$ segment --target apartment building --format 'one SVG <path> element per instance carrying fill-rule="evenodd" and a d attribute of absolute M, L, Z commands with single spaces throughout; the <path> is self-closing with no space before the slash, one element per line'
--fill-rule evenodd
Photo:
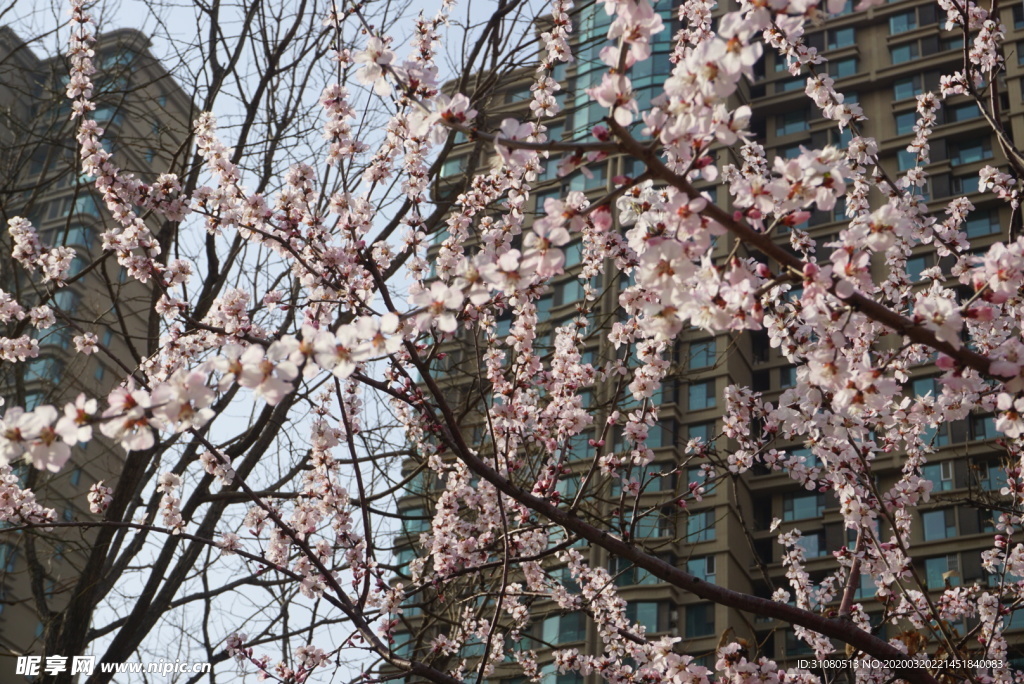
<path fill-rule="evenodd" d="M 25 305 L 51 304 L 70 315 L 58 317 L 55 326 L 37 331 L 23 322 L 8 323 L 1 335 L 13 337 L 31 333 L 39 342 L 39 356 L 22 364 L 0 363 L 0 393 L 10 406 L 59 405 L 83 393 L 89 397 L 103 397 L 155 347 L 158 334 L 153 288 L 129 279 L 113 257 L 101 249 L 101 234 L 114 225 L 90 179 L 82 175 L 69 102 L 64 93 L 69 68 L 64 57 L 40 57 L 9 27 L 0 27 L 0 217 L 4 227 L 0 240 L 0 288 Z M 149 39 L 138 30 L 122 29 L 99 35 L 96 47 L 95 101 L 98 107 L 92 116 L 106 129 L 105 142 L 117 165 L 150 181 L 180 162 L 192 114 L 192 102 L 148 50 Z M 25 680 L 15 674 L 14 655 L 43 653 L 47 628 L 76 589 L 76 583 L 93 535 L 88 530 L 26 535 L 0 532 L 0 682 Z M 69 464 L 54 475 L 17 463 L 14 471 L 62 521 L 93 520 L 85 495 L 96 481 L 115 482 L 124 460 L 124 452 L 99 436 L 85 447 L 74 449 Z M 76 251 L 68 287 L 55 288 L 12 264 L 7 221 L 16 215 L 30 218 L 45 246 L 67 245 Z M 91 331 L 110 353 L 75 354 L 74 336 Z M 161 223 L 148 218 L 154 232 Z"/>
<path fill-rule="evenodd" d="M 704 579 L 740 591 L 770 598 L 773 587 L 788 588 L 778 532 L 799 526 L 811 578 L 821 579 L 837 567 L 831 552 L 852 543 L 833 495 L 807 491 L 785 473 L 759 468 L 734 483 L 727 478 L 708 485 L 703 500 L 682 511 L 667 505 L 662 516 L 644 517 L 635 533 L 649 549 Z M 859 102 L 868 118 L 859 131 L 878 140 L 882 167 L 893 176 L 915 165 L 915 155 L 905 149 L 914 137 L 916 95 L 938 89 L 940 75 L 959 69 L 963 59 L 963 34 L 944 30 L 945 16 L 931 0 L 899 0 L 865 11 L 853 12 L 853 2 L 823 25 L 810 28 L 806 41 L 828 56 L 827 70 L 848 102 Z M 643 504 L 655 507 L 702 477 L 702 459 L 683 456 L 688 441 L 698 439 L 725 453 L 736 446 L 723 436 L 724 388 L 733 383 L 751 387 L 773 402 L 796 381 L 796 368 L 768 343 L 767 334 L 715 335 L 689 328 L 674 341 L 672 369 L 659 394 L 659 422 L 647 443 L 658 454 L 651 471 L 669 471 L 688 457 L 685 473 L 659 479 L 643 493 Z M 934 429 L 931 442 L 938 448 L 923 473 L 935 484 L 931 502 L 916 509 L 915 569 L 930 589 L 989 581 L 979 554 L 991 546 L 992 515 L 983 504 L 996 502 L 1002 484 L 992 415 L 975 415 Z M 682 636 L 681 649 L 711 667 L 721 634 L 729 629 L 764 654 L 786 663 L 811 652 L 785 625 L 706 602 L 672 587 L 598 549 L 586 547 L 591 564 L 610 569 L 633 618 L 647 626 L 648 632 Z M 987 123 L 966 95 L 946 101 L 933 134 L 925 198 L 939 217 L 949 200 L 965 195 L 978 207 L 964 227 L 974 248 L 982 250 L 1020 223 L 995 197 L 978 193 L 978 169 L 1006 163 Z M 756 112 L 751 126 L 770 158 L 799 155 L 801 146 L 847 145 L 853 133 L 837 131 L 805 96 L 806 74 L 792 78 L 781 58 L 767 48 L 752 81 L 744 81 L 736 97 Z M 585 91 L 599 82 L 605 67 L 598 58 L 609 22 L 599 3 L 579 9 L 575 17 L 576 62 L 557 68 L 563 114 L 547 124 L 551 138 L 568 140 L 581 136 L 608 114 Z M 1024 9 L 1017 3 L 999 10 L 1008 31 L 1007 70 L 998 82 L 1001 119 L 1016 140 L 1024 137 Z M 544 653 L 552 644 L 599 654 L 602 641 L 588 620 L 537 601 L 532 631 L 521 638 L 520 647 Z M 541 215 L 545 199 L 580 189 L 594 199 L 610 191 L 615 175 L 638 176 L 640 162 L 619 156 L 590 166 L 593 178 L 578 173 L 559 180 L 553 154 L 542 180 L 533 187 L 534 210 Z M 566 247 L 566 272 L 537 304 L 542 349 L 550 348 L 551 330 L 572 320 L 583 297 L 579 241 Z M 655 58 L 630 74 L 643 111 L 670 71 L 671 37 L 680 26 L 667 2 L 658 4 L 667 29 L 653 46 Z M 396 561 L 400 568 L 417 555 L 415 538 L 428 528 L 432 509 L 422 499 L 432 486 L 420 478 L 399 506 L 405 517 L 405 532 L 396 538 Z M 450 382 L 451 397 L 463 401 L 476 367 L 472 349 L 453 344 L 436 366 Z M 489 122 L 523 110 L 530 99 L 531 73 L 479 107 Z M 487 163 L 486 145 L 464 141 L 446 162 L 437 193 L 444 196 L 447 182 Z M 818 242 L 818 261 L 828 261 L 827 243 L 844 227 L 843 202 L 832 212 L 815 212 L 802 228 Z M 907 258 L 910 277 L 948 277 L 950 264 L 924 245 Z M 426 643 L 417 632 L 422 611 L 414 597 L 397 643 L 400 654 L 411 655 Z M 611 402 L 629 394 L 610 382 L 582 393 L 601 424 Z M 592 306 L 607 320 L 615 320 L 617 294 L 630 281 L 610 276 L 594 286 L 606 294 Z M 571 494 L 594 454 L 584 434 L 568 460 L 575 474 L 565 478 L 564 489 Z M 907 394 L 918 396 L 939 392 L 937 367 L 917 367 Z M 873 465 L 882 486 L 899 476 L 903 454 L 878 454 Z M 590 336 L 584 360 L 606 362 L 616 353 L 601 331 Z M 871 616 L 881 613 L 872 579 L 865 576 L 857 593 Z M 592 497 L 613 519 L 618 493 L 613 485 Z M 775 447 L 817 461 L 809 443 L 780 441 Z M 483 425 L 473 426 L 472 400 L 465 396 L 466 426 L 474 440 L 483 433 Z M 712 201 L 728 208 L 728 194 L 710 186 L 701 188 Z M 550 683 L 569 684 L 580 677 L 555 674 L 550 663 L 544 669 Z M 511 317 L 498 316 L 498 337 L 508 335 Z M 894 637 L 902 627 L 878 624 L 877 634 Z M 714 253 L 724 257 L 734 246 L 723 238 Z M 1024 616 L 1014 613 L 1009 634 L 1024 626 Z M 1015 665 L 1024 664 L 1024 652 L 1016 647 L 1011 654 Z M 460 655 L 482 655 L 481 645 Z M 961 636 L 972 626 L 954 625 Z M 781 529 L 769 530 L 776 517 Z"/>

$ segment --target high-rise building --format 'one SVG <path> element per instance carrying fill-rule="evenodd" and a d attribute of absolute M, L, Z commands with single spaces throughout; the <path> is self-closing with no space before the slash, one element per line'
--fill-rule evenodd
<path fill-rule="evenodd" d="M 114 225 L 90 179 L 81 174 L 76 134 L 77 121 L 70 120 L 71 104 L 64 93 L 69 71 L 64 57 L 39 58 L 9 27 L 0 27 L 0 216 L 3 226 L 0 242 L 0 288 L 26 307 L 48 305 L 60 312 L 52 326 L 37 330 L 26 319 L 4 322 L 0 336 L 12 338 L 30 334 L 38 343 L 38 356 L 24 363 L 0 363 L 0 394 L 10 406 L 62 405 L 81 394 L 100 399 L 155 349 L 159 335 L 154 289 L 129 278 L 111 254 L 101 249 L 101 234 Z M 101 34 L 96 44 L 95 111 L 91 115 L 105 130 L 104 140 L 117 165 L 149 181 L 180 163 L 192 116 L 192 102 L 148 50 L 149 39 L 137 30 L 123 29 Z M 0 534 L 0 682 L 16 681 L 13 655 L 43 653 L 47 633 L 74 592 L 94 534 L 87 529 L 66 529 L 44 534 Z M 58 473 L 41 472 L 23 463 L 12 464 L 23 485 L 32 488 L 41 503 L 55 509 L 61 522 L 96 518 L 88 511 L 87 492 L 96 481 L 116 482 L 125 452 L 99 436 L 84 447 L 73 449 L 70 462 Z M 76 251 L 67 286 L 59 287 L 13 263 L 7 221 L 14 217 L 28 217 L 45 247 L 68 246 Z M 75 354 L 74 336 L 94 333 L 103 351 L 91 355 Z M 154 219 L 146 219 L 155 234 L 162 226 Z"/>
<path fill-rule="evenodd" d="M 704 459 L 685 452 L 695 438 L 724 454 L 736 447 L 723 433 L 724 389 L 731 384 L 748 386 L 776 405 L 783 392 L 796 384 L 796 367 L 769 344 L 767 333 L 713 334 L 690 327 L 673 341 L 671 370 L 658 395 L 659 421 L 647 442 L 657 457 L 648 469 L 641 510 L 665 505 L 663 513 L 646 516 L 634 532 L 647 548 L 712 583 L 767 598 L 776 587 L 789 589 L 778 532 L 799 526 L 810 576 L 818 581 L 838 568 L 832 552 L 852 544 L 833 494 L 807 490 L 785 472 L 757 468 L 734 481 L 720 470 L 699 502 L 690 502 L 685 512 L 668 504 L 692 482 L 705 482 Z M 869 119 L 859 125 L 860 134 L 877 138 L 881 166 L 892 178 L 916 165 L 916 154 L 905 149 L 915 136 L 917 95 L 939 89 L 939 76 L 963 68 L 963 32 L 944 30 L 945 16 L 931 0 L 898 0 L 864 11 L 853 11 L 853 3 L 819 27 L 809 27 L 806 41 L 828 57 L 827 71 L 848 102 L 858 102 Z M 993 581 L 981 565 L 981 552 L 992 547 L 993 513 L 1004 480 L 992 415 L 972 415 L 931 430 L 932 453 L 922 474 L 934 484 L 931 500 L 913 511 L 914 570 L 929 590 Z M 592 565 L 609 569 L 632 616 L 652 633 L 681 636 L 680 648 L 711 667 L 720 637 L 728 629 L 764 655 L 786 662 L 813 652 L 786 625 L 698 599 L 612 557 L 601 548 L 583 549 Z M 944 101 L 933 135 L 923 199 L 941 221 L 946 204 L 955 197 L 968 197 L 976 207 L 964 227 L 974 249 L 983 250 L 1019 227 L 1020 219 L 992 195 L 979 193 L 978 172 L 984 165 L 1007 165 L 988 123 L 972 99 L 962 95 Z M 790 76 L 784 60 L 767 47 L 751 81 L 744 80 L 735 98 L 753 108 L 752 129 L 769 158 L 798 156 L 801 147 L 846 146 L 855 133 L 823 118 L 804 92 L 808 75 Z M 553 140 L 581 138 L 608 113 L 586 93 L 607 68 L 598 58 L 610 23 L 599 2 L 580 8 L 574 18 L 575 63 L 557 67 L 562 113 L 546 123 Z M 1024 56 L 1024 9 L 1016 2 L 999 10 L 1007 29 L 1006 70 L 997 83 L 1000 121 L 1017 140 L 1024 132 Z M 588 166 L 594 176 L 556 177 L 557 155 L 552 154 L 532 191 L 534 215 L 543 215 L 544 201 L 580 189 L 592 199 L 611 192 L 615 176 L 635 177 L 644 169 L 640 160 L 617 156 Z M 522 635 L 521 647 L 544 654 L 551 644 L 599 654 L 602 641 L 589 619 L 536 600 L 532 632 Z M 459 409 L 475 445 L 484 433 L 480 387 L 471 382 L 480 369 L 473 347 L 453 344 L 435 366 L 448 383 L 445 394 Z M 566 246 L 566 271 L 537 302 L 540 349 L 550 352 L 553 329 L 572 320 L 583 297 L 578 240 Z M 657 95 L 672 67 L 668 59 L 679 23 L 667 3 L 658 3 L 666 28 L 653 45 L 654 58 L 630 74 L 642 110 Z M 395 543 L 400 568 L 417 555 L 415 537 L 428 529 L 433 510 L 422 498 L 431 486 L 421 479 L 400 505 L 406 527 Z M 475 104 L 489 128 L 515 112 L 527 119 L 534 73 L 524 72 L 495 95 Z M 817 243 L 816 259 L 828 263 L 833 239 L 848 222 L 841 201 L 833 212 L 816 211 L 799 227 Z M 932 279 L 951 280 L 951 258 L 939 258 L 931 245 L 921 245 L 907 257 L 907 273 L 919 289 Z M 442 173 L 450 179 L 487 166 L 491 152 L 484 143 L 463 142 L 446 161 Z M 609 381 L 581 393 L 601 426 L 614 400 L 621 409 L 636 405 L 619 384 Z M 604 295 L 587 305 L 606 321 L 616 321 L 617 294 L 631 282 L 609 274 L 589 284 Z M 412 599 L 398 643 L 405 656 L 429 645 L 421 610 Z M 595 455 L 585 433 L 566 459 L 571 470 L 561 486 L 570 495 Z M 927 364 L 913 369 L 907 397 L 941 394 L 940 369 Z M 607 330 L 589 331 L 584 360 L 602 363 L 625 357 L 606 340 Z M 899 477 L 905 454 L 875 453 L 872 466 L 882 491 Z M 1018 611 L 1007 618 L 1014 666 L 1024 663 L 1023 617 Z M 771 446 L 805 458 L 808 467 L 820 463 L 814 441 L 778 440 Z M 872 619 L 882 616 L 872 577 L 864 576 L 856 595 Z M 619 493 L 612 482 L 588 497 L 614 521 Z M 730 203 L 726 190 L 704 183 L 707 198 L 726 209 Z M 513 322 L 510 308 L 497 314 L 497 338 L 505 339 Z M 713 255 L 723 259 L 735 246 L 729 238 L 721 238 Z M 877 623 L 875 633 L 892 638 L 905 627 Z M 951 628 L 964 637 L 974 625 L 958 623 Z M 790 230 L 779 231 L 777 242 L 788 247 Z M 889 268 L 880 261 L 872 266 L 880 278 Z M 745 246 L 740 256 L 765 258 Z M 738 162 L 722 150 L 719 163 Z M 551 675 L 561 684 L 577 677 Z M 447 193 L 443 178 L 436 192 Z M 434 630 L 450 629 L 435 620 Z"/>

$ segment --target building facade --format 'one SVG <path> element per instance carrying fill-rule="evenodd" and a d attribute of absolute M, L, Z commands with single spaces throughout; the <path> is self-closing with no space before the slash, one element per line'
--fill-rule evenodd
<path fill-rule="evenodd" d="M 4 323 L 2 337 L 33 336 L 39 343 L 39 356 L 24 363 L 0 363 L 0 394 L 9 406 L 60 405 L 81 395 L 100 399 L 154 350 L 158 336 L 154 289 L 129 278 L 114 258 L 101 249 L 101 234 L 114 225 L 91 180 L 81 174 L 70 103 L 64 93 L 69 71 L 64 57 L 41 58 L 8 27 L 0 27 L 0 215 L 4 227 L 0 240 L 0 288 L 25 306 L 49 305 L 60 312 L 53 326 L 36 330 L 25 319 Z M 180 164 L 192 114 L 192 102 L 148 50 L 149 39 L 139 31 L 124 29 L 99 35 L 96 47 L 95 110 L 91 115 L 106 131 L 104 139 L 118 166 L 148 181 Z M 15 674 L 14 657 L 21 654 L 44 654 L 47 632 L 74 591 L 92 539 L 91 532 L 67 529 L 44 534 L 0 533 L 0 682 L 25 680 Z M 125 454 L 99 435 L 85 447 L 74 449 L 69 464 L 58 473 L 41 472 L 22 463 L 12 465 L 23 486 L 31 487 L 41 503 L 56 510 L 60 521 L 91 520 L 86 494 L 94 483 L 116 481 Z M 30 219 L 45 247 L 68 246 L 76 251 L 67 286 L 57 288 L 13 264 L 7 221 L 18 216 Z M 95 333 L 102 350 L 89 356 L 75 353 L 74 336 Z M 149 221 L 155 234 L 161 224 Z"/>

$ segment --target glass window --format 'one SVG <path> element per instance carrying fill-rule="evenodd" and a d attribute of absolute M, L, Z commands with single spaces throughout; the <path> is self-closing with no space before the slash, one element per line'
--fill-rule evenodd
<path fill-rule="evenodd" d="M 898 170 L 902 172 L 917 166 L 917 153 L 902 148 L 898 153 Z"/>
<path fill-rule="evenodd" d="M 815 455 L 812 448 L 807 446 L 787 448 L 786 450 L 794 459 L 804 458 L 803 464 L 809 468 L 822 466 L 820 459 Z"/>
<path fill-rule="evenodd" d="M 24 382 L 49 381 L 55 383 L 59 383 L 63 369 L 63 363 L 56 359 L 51 357 L 41 357 L 30 360 L 27 365 L 24 375 Z"/>
<path fill-rule="evenodd" d="M 100 206 L 95 196 L 88 194 L 77 196 L 74 203 L 74 211 L 78 214 L 83 214 L 95 217 L 100 217 Z"/>
<path fill-rule="evenodd" d="M 819 532 L 807 533 L 800 537 L 797 543 L 804 551 L 806 558 L 810 559 L 828 555 L 828 551 L 825 541 L 824 532 Z"/>
<path fill-rule="evenodd" d="M 696 483 L 705 488 L 704 496 L 709 496 L 713 494 L 718 483 L 715 479 L 715 475 L 714 471 L 709 472 L 698 466 L 696 467 L 690 467 L 686 469 L 686 478 L 685 483 L 687 486 L 691 483 Z"/>
<path fill-rule="evenodd" d="M 824 496 L 819 493 L 785 495 L 783 502 L 783 521 L 789 521 L 817 518 L 821 517 L 824 511 Z"/>
<path fill-rule="evenodd" d="M 924 478 L 932 482 L 933 486 L 932 492 L 945 491 L 953 489 L 953 473 L 952 462 L 946 461 L 946 462 L 926 464 L 922 469 L 922 473 Z"/>
<path fill-rule="evenodd" d="M 430 520 L 427 516 L 427 510 L 423 507 L 415 507 L 401 511 L 402 533 L 406 535 L 418 535 L 428 530 L 430 526 Z"/>
<path fill-rule="evenodd" d="M 459 156 L 461 157 L 450 158 L 446 160 L 441 169 L 441 177 L 447 177 L 455 176 L 465 172 L 468 165 L 468 156 Z"/>
<path fill-rule="evenodd" d="M 584 189 L 589 190 L 601 188 L 602 189 L 607 188 L 607 164 L 599 164 L 599 165 L 587 167 L 592 176 L 584 176 Z"/>
<path fill-rule="evenodd" d="M 399 657 L 408 659 L 412 657 L 414 648 L 414 643 L 411 636 L 408 632 L 395 632 L 394 639 L 393 652 Z"/>
<path fill-rule="evenodd" d="M 913 128 L 916 123 L 917 115 L 915 111 L 910 111 L 901 113 L 895 115 L 896 129 L 897 135 L 905 135 L 913 132 Z"/>
<path fill-rule="evenodd" d="M 647 633 L 662 632 L 668 627 L 668 606 L 658 601 L 630 601 L 626 606 L 626 619 L 647 628 Z"/>
<path fill-rule="evenodd" d="M 961 195 L 965 195 L 979 192 L 980 186 L 980 178 L 976 175 L 968 176 L 954 176 L 952 179 L 952 187 L 955 194 Z"/>
<path fill-rule="evenodd" d="M 1007 485 L 1007 475 L 1004 467 L 997 463 L 984 463 L 977 466 L 978 474 L 979 486 L 988 491 L 998 492 Z"/>
<path fill-rule="evenodd" d="M 806 89 L 807 79 L 801 76 L 791 78 L 776 82 L 776 90 L 779 92 L 790 92 Z"/>
<path fill-rule="evenodd" d="M 585 624 L 582 613 L 573 612 L 565 615 L 550 616 L 544 619 L 542 627 L 542 637 L 545 642 L 556 645 L 581 641 L 585 639 Z"/>
<path fill-rule="evenodd" d="M 696 383 L 690 383 L 688 391 L 688 407 L 690 411 L 712 408 L 716 406 L 715 383 L 712 379 L 711 381 Z"/>
<path fill-rule="evenodd" d="M 916 281 L 920 279 L 922 271 L 932 266 L 930 253 L 911 257 L 907 259 L 906 266 L 907 277 L 912 281 Z"/>
<path fill-rule="evenodd" d="M 670 419 L 662 419 L 656 424 L 650 427 L 648 433 L 648 437 L 646 441 L 647 446 L 651 449 L 669 446 L 673 446 L 675 443 L 676 425 L 674 420 Z"/>
<path fill-rule="evenodd" d="M 916 29 L 917 25 L 916 9 L 890 16 L 889 20 L 890 34 L 893 35 Z"/>
<path fill-rule="evenodd" d="M 802 152 L 802 146 L 800 144 L 777 148 L 776 151 L 776 156 L 789 160 L 799 157 Z"/>
<path fill-rule="evenodd" d="M 779 136 L 788 135 L 806 131 L 808 127 L 808 119 L 806 111 L 799 109 L 777 116 L 777 129 L 776 134 Z"/>
<path fill-rule="evenodd" d="M 708 422 L 691 425 L 688 428 L 688 438 L 691 439 L 699 438 L 704 443 L 709 443 L 715 435 L 715 422 Z"/>
<path fill-rule="evenodd" d="M 689 368 L 694 369 L 713 367 L 716 361 L 716 343 L 714 339 L 709 341 L 692 343 L 690 346 L 690 351 Z"/>
<path fill-rule="evenodd" d="M 89 227 L 76 223 L 71 225 L 67 231 L 57 230 L 55 238 L 59 243 L 69 246 L 78 246 L 87 247 L 91 245 L 93 241 L 93 232 Z"/>
<path fill-rule="evenodd" d="M 994 425 L 994 415 L 972 415 L 970 418 L 970 432 L 972 440 L 987 440 L 995 438 L 997 435 Z"/>
<path fill-rule="evenodd" d="M 687 519 L 687 533 L 686 542 L 693 543 L 715 540 L 715 530 L 714 509 L 709 509 L 699 512 L 691 513 Z"/>
<path fill-rule="evenodd" d="M 919 58 L 919 50 L 917 40 L 912 42 L 890 47 L 890 52 L 892 64 L 901 64 Z"/>
<path fill-rule="evenodd" d="M 583 245 L 581 240 L 576 240 L 566 245 L 563 249 L 565 256 L 565 267 L 568 268 L 578 265 L 582 262 Z"/>
<path fill-rule="evenodd" d="M 827 47 L 831 50 L 850 46 L 855 44 L 855 31 L 854 27 L 845 27 L 837 29 L 830 29 L 827 34 Z"/>
<path fill-rule="evenodd" d="M 17 553 L 17 548 L 10 544 L 4 543 L 0 545 L 0 566 L 5 572 L 9 573 L 14 572 L 16 563 Z"/>
<path fill-rule="evenodd" d="M 412 547 L 404 547 L 394 553 L 396 569 L 399 572 L 405 573 L 409 563 L 417 557 L 416 550 Z"/>
<path fill-rule="evenodd" d="M 1012 4 L 1012 12 L 1014 27 L 1016 29 L 1024 28 L 1024 6 L 1017 3 Z"/>
<path fill-rule="evenodd" d="M 803 640 L 796 636 L 794 631 L 791 629 L 786 631 L 785 636 L 785 652 L 787 656 L 810 655 L 814 653 L 814 649 Z"/>
<path fill-rule="evenodd" d="M 858 66 L 857 59 L 852 57 L 830 62 L 828 70 L 829 75 L 836 79 L 844 78 L 856 75 Z"/>
<path fill-rule="evenodd" d="M 614 578 L 615 586 L 621 586 L 646 585 L 658 583 L 660 580 L 646 570 L 638 567 L 634 565 L 625 559 L 616 557 L 612 557 L 610 565 L 610 571 Z"/>
<path fill-rule="evenodd" d="M 695 638 L 715 634 L 714 604 L 710 603 L 699 603 L 685 606 L 686 615 L 685 636 L 688 638 Z"/>
<path fill-rule="evenodd" d="M 924 562 L 925 568 L 926 582 L 929 589 L 940 589 L 944 587 L 947 580 L 952 587 L 960 586 L 958 554 L 949 554 L 940 557 L 927 559 Z"/>
<path fill-rule="evenodd" d="M 938 382 L 938 377 L 932 377 L 923 377 L 912 379 L 911 386 L 913 395 L 922 397 L 930 393 L 935 397 L 942 393 L 942 387 Z"/>
<path fill-rule="evenodd" d="M 901 100 L 915 97 L 923 92 L 921 76 L 917 75 L 900 79 L 894 81 L 894 100 Z"/>
<path fill-rule="evenodd" d="M 786 366 L 779 369 L 780 388 L 788 388 L 796 386 L 796 366 Z"/>
<path fill-rule="evenodd" d="M 980 117 L 981 113 L 977 104 L 972 102 L 951 107 L 947 111 L 947 120 L 951 122 L 957 122 L 964 121 Z"/>
<path fill-rule="evenodd" d="M 715 555 L 688 559 L 686 567 L 688 573 L 705 581 L 711 583 L 715 583 L 716 569 Z"/>
<path fill-rule="evenodd" d="M 942 39 L 940 44 L 943 51 L 954 50 L 954 49 L 961 50 L 964 44 L 962 34 L 950 38 Z"/>
<path fill-rule="evenodd" d="M 861 600 L 870 599 L 875 597 L 877 592 L 877 588 L 875 583 L 874 576 L 870 574 L 861 574 L 855 594 L 855 598 Z"/>
<path fill-rule="evenodd" d="M 990 137 L 986 137 L 962 141 L 951 141 L 950 148 L 950 156 L 951 162 L 955 165 L 967 164 L 984 160 L 992 157 Z"/>
<path fill-rule="evenodd" d="M 648 539 L 665 536 L 667 532 L 667 521 L 665 517 L 656 512 L 647 513 L 636 519 L 635 526 L 631 521 L 632 516 L 630 511 L 630 514 L 626 516 L 628 527 L 632 528 L 635 538 L 640 539 Z"/>
<path fill-rule="evenodd" d="M 929 541 L 956 537 L 955 510 L 951 508 L 942 510 L 925 512 L 921 514 L 924 538 L 925 541 Z"/>
<path fill-rule="evenodd" d="M 967 233 L 968 238 L 974 238 L 999 233 L 1000 229 L 997 212 L 992 210 L 977 210 L 970 214 L 964 224 L 963 230 Z"/>

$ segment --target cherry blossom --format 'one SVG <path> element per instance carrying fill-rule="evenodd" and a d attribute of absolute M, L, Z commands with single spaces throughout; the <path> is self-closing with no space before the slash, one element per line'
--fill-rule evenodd
<path fill-rule="evenodd" d="M 1020 342 L 1024 238 L 999 239 L 980 252 L 970 246 L 972 203 L 962 198 L 929 209 L 925 191 L 939 109 L 950 95 L 974 96 L 1003 67 L 1005 27 L 976 4 L 943 0 L 949 28 L 967 31 L 965 61 L 935 92 L 918 95 L 910 170 L 887 177 L 863 110 L 840 92 L 804 31 L 843 3 L 747 3 L 713 21 L 712 2 L 688 0 L 677 8 L 684 27 L 673 38 L 671 70 L 641 113 L 634 90 L 666 25 L 649 0 L 606 0 L 608 37 L 586 94 L 608 113 L 598 126 L 559 136 L 557 65 L 573 62 L 575 7 L 553 0 L 527 104 L 494 120 L 479 93 L 445 81 L 438 63 L 451 8 L 413 20 L 408 48 L 369 21 L 363 5 L 330 9 L 323 26 L 338 39 L 357 33 L 366 47 L 334 45 L 316 95 L 322 108 L 324 147 L 309 159 L 290 159 L 264 193 L 245 189 L 252 167 L 205 111 L 194 124 L 199 180 L 159 173 L 150 184 L 116 167 L 95 119 L 93 28 L 84 1 L 73 0 L 68 85 L 82 166 L 111 221 L 100 245 L 132 280 L 150 287 L 160 321 L 149 351 L 122 362 L 125 380 L 104 397 L 82 395 L 62 406 L 6 407 L 0 421 L 0 461 L 55 472 L 91 441 L 106 438 L 158 475 L 130 492 L 96 482 L 86 498 L 92 517 L 68 525 L 124 524 L 210 548 L 217 562 L 241 562 L 265 582 L 344 616 L 350 639 L 405 673 L 439 681 L 497 678 L 499 666 L 536 680 L 549 670 L 620 681 L 813 681 L 805 671 L 783 669 L 755 646 L 726 635 L 716 650 L 715 672 L 697 665 L 677 641 L 631 621 L 611 573 L 569 545 L 588 544 L 698 598 L 789 623 L 795 636 L 824 657 L 842 640 L 853 650 L 892 660 L 904 646 L 877 638 L 853 583 L 868 574 L 886 617 L 930 633 L 929 648 L 957 649 L 947 626 L 968 617 L 980 620 L 974 635 L 994 658 L 1008 652 L 1002 618 L 1022 595 L 1016 581 L 935 588 L 920 578 L 915 509 L 940 496 L 928 477 L 943 426 L 992 415 L 1009 465 L 986 568 L 1023 576 L 1021 442 L 1024 431 L 1024 344 Z M 827 576 L 810 572 L 803 532 L 762 521 L 783 547 L 785 582 L 767 599 L 721 588 L 651 554 L 638 531 L 658 514 L 680 520 L 713 503 L 714 489 L 757 468 L 782 474 L 795 490 L 833 497 L 843 526 L 858 540 L 836 550 Z M 680 443 L 670 463 L 655 440 L 667 410 L 657 398 L 674 385 L 679 337 L 691 326 L 732 342 L 715 361 L 747 363 L 747 331 L 760 330 L 775 353 L 794 366 L 793 385 L 770 396 L 721 382 L 720 434 Z M 46 245 L 26 218 L 8 220 L 14 265 L 42 297 L 28 301 L 0 290 L 0 321 L 17 331 L 0 340 L 0 358 L 13 365 L 39 355 L 38 331 L 70 324 L 77 354 L 110 353 L 82 320 L 58 308 L 74 251 Z M 751 129 L 759 116 L 735 96 L 767 48 L 795 75 L 807 72 L 805 96 L 837 130 L 854 129 L 847 147 L 804 145 L 793 158 L 769 157 Z M 303 681 L 336 657 L 302 634 L 279 665 L 235 631 L 217 636 L 240 665 L 286 681 Z M 592 624 L 600 650 L 512 648 L 543 601 Z M 379 542 L 382 501 L 422 479 L 409 548 L 417 554 L 397 579 Z M 434 216 L 439 156 L 458 134 L 495 153 L 460 188 Z M 554 160 L 567 184 L 613 155 L 633 158 L 638 171 L 613 179 L 613 191 L 537 195 Z M 4 464 L 0 470 L 0 520 L 29 527 L 56 523 Z M 408 600 L 445 612 L 448 628 L 407 659 L 395 645 L 417 618 Z M 988 201 L 1019 210 L 1018 170 L 986 167 L 978 175 Z M 190 254 L 151 232 L 148 214 L 197 232 L 210 249 Z M 200 295 L 220 275 L 211 261 L 226 245 L 260 266 Z M 834 236 L 819 241 L 801 227 L 816 211 L 844 215 Z M 389 98 L 376 139 L 361 135 L 365 97 Z M 151 497 L 135 521 L 105 521 L 113 503 Z M 203 524 L 208 509 L 242 503 L 234 528 Z M 908 260 L 932 251 L 946 262 L 914 276 Z M 910 381 L 921 368 L 939 376 L 932 391 L 910 392 Z M 239 416 L 252 416 L 253 432 L 245 438 L 224 438 Z M 672 492 L 660 488 L 692 466 L 701 474 Z M 892 676 L 930 683 L 932 674 L 907 670 Z M 978 680 L 1008 681 L 1013 675 L 995 667 Z M 571 302 L 575 308 L 551 323 L 549 310 Z M 451 379 L 471 373 L 472 392 Z M 286 470 L 285 486 L 262 492 Z M 460 656 L 479 643 L 489 655 Z M 610 358 L 592 355 L 598 339 Z"/>
<path fill-rule="evenodd" d="M 393 90 L 385 78 L 385 68 L 391 64 L 395 57 L 395 53 L 387 48 L 384 40 L 375 36 L 368 39 L 366 49 L 353 55 L 353 61 L 364 66 L 357 73 L 357 78 L 361 83 L 373 85 L 375 92 L 381 96 L 388 96 Z"/>

